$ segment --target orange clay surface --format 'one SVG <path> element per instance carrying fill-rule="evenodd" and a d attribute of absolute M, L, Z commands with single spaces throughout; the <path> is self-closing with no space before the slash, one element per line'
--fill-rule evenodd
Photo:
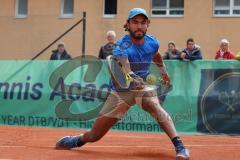
<path fill-rule="evenodd" d="M 70 150 L 55 150 L 54 147 L 56 141 L 61 137 L 67 135 L 74 135 L 85 132 L 81 130 L 64 129 L 40 128 L 0 126 L 0 160 L 104 160 L 102 159 L 111 160 L 118 160 L 122 159 L 127 160 L 175 160 L 175 151 L 168 137 L 164 134 L 151 133 L 119 132 L 111 131 L 99 141 L 94 143 L 89 143 L 81 148 Z M 190 160 L 240 160 L 240 137 L 236 136 L 217 136 L 195 135 L 181 135 L 182 138 L 185 144 L 190 150 L 191 156 Z"/>

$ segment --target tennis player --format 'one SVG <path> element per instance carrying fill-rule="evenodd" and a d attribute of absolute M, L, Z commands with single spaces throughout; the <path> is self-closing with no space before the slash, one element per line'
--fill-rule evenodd
<path fill-rule="evenodd" d="M 89 142 L 94 142 L 100 139 L 108 132 L 110 128 L 122 118 L 131 106 L 137 104 L 142 107 L 142 109 L 150 113 L 156 120 L 163 130 L 164 130 L 171 140 L 176 150 L 176 160 L 189 160 L 189 151 L 185 147 L 176 130 L 172 120 L 168 113 L 161 107 L 156 93 L 145 86 L 142 80 L 146 78 L 149 73 L 149 67 L 152 60 L 158 67 L 165 83 L 170 83 L 170 80 L 165 68 L 162 58 L 158 51 L 159 49 L 159 41 L 154 37 L 146 34 L 150 21 L 145 10 L 140 8 L 133 8 L 129 13 L 126 23 L 124 26 L 125 30 L 129 32 L 129 34 L 125 35 L 118 40 L 116 47 L 113 51 L 113 55 L 118 58 L 125 68 L 125 69 L 131 76 L 134 80 L 134 91 L 128 90 L 122 91 L 113 86 L 112 94 L 109 95 L 102 109 L 91 130 L 83 134 L 75 136 L 66 136 L 60 139 L 56 144 L 56 149 L 70 149 L 80 147 Z M 133 44 L 128 48 L 123 49 L 120 46 L 125 42 L 130 42 Z"/>

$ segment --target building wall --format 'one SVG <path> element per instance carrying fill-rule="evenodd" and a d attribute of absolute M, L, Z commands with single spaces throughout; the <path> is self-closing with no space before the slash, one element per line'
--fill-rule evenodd
<path fill-rule="evenodd" d="M 134 7 L 141 7 L 146 9 L 150 15 L 151 11 L 151 0 L 118 0 L 118 12 L 115 18 L 103 18 L 103 0 L 74 0 L 74 17 L 69 19 L 60 17 L 60 0 L 29 0 L 29 13 L 27 19 L 19 19 L 15 18 L 15 0 L 0 0 L 0 45 L 1 43 L 0 59 L 29 59 L 31 58 L 50 43 L 62 33 L 79 20 L 82 16 L 83 11 L 87 11 L 87 26 L 86 49 L 86 53 L 92 55 L 97 55 L 100 46 L 106 42 L 105 35 L 108 30 L 115 30 L 118 38 L 125 33 L 123 27 L 129 10 Z M 214 17 L 212 13 L 213 9 L 213 0 L 185 0 L 184 16 L 176 18 L 172 17 L 151 17 L 151 24 L 148 32 L 158 37 L 161 44 L 160 53 L 164 52 L 167 48 L 168 41 L 175 41 L 178 48 L 183 49 L 186 45 L 186 39 L 190 37 L 194 38 L 197 44 L 201 46 L 204 59 L 213 59 L 221 38 L 227 38 L 231 44 L 231 50 L 236 53 L 240 50 L 239 40 L 240 34 L 239 30 L 240 22 L 240 17 Z M 66 49 L 70 52 L 72 56 L 76 56 L 81 55 L 82 45 L 82 24 L 81 24 L 60 40 L 66 43 Z M 39 57 L 39 59 L 48 59 L 52 50 L 56 48 L 56 44 Z"/>

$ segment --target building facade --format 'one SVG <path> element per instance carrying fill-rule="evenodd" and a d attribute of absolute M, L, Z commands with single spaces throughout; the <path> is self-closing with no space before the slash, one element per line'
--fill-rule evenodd
<path fill-rule="evenodd" d="M 75 23 L 82 18 L 82 12 L 86 11 L 87 15 L 86 34 L 86 54 L 97 56 L 101 45 L 106 44 L 106 32 L 113 29 L 117 34 L 117 38 L 126 33 L 123 28 L 128 12 L 131 8 L 138 7 L 144 8 L 149 14 L 151 21 L 148 33 L 156 36 L 160 41 L 161 46 L 160 51 L 162 54 L 167 48 L 168 41 L 175 41 L 178 48 L 182 49 L 186 47 L 186 40 L 191 37 L 200 45 L 202 50 L 204 59 L 213 59 L 216 51 L 219 45 L 219 41 L 223 38 L 227 38 L 230 42 L 230 48 L 236 54 L 240 49 L 239 40 L 240 34 L 239 30 L 240 22 L 240 0 L 87 0 L 0 0 L 0 45 L 1 43 L 0 59 L 30 59 L 64 32 Z M 64 42 L 68 52 L 74 57 L 82 54 L 82 24 L 80 24 L 60 40 Z M 38 59 L 49 59 L 52 50 L 56 48 L 56 44 L 44 52 Z"/>

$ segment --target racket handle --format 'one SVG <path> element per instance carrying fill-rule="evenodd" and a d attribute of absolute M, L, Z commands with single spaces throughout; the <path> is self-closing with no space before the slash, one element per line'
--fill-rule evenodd
<path fill-rule="evenodd" d="M 133 78 L 137 78 L 138 76 L 133 72 L 129 72 L 129 75 Z"/>

